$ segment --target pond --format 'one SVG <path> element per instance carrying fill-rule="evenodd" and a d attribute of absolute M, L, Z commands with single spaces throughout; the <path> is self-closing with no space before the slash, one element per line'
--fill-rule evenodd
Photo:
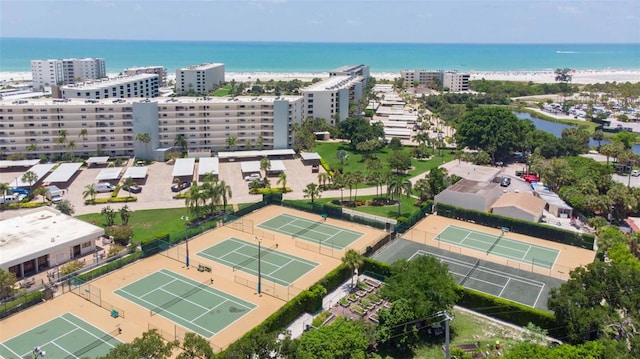
<path fill-rule="evenodd" d="M 559 138 L 561 137 L 562 130 L 566 128 L 573 127 L 570 125 L 549 121 L 533 117 L 527 113 L 515 112 L 514 113 L 517 117 L 521 119 L 527 119 L 531 121 L 537 129 L 545 131 L 550 133 Z M 635 154 L 640 154 L 640 144 L 636 144 L 631 147 Z M 590 138 L 589 147 L 598 147 L 598 142 Z M 608 140 L 602 140 L 601 143 L 602 145 L 610 143 Z"/>

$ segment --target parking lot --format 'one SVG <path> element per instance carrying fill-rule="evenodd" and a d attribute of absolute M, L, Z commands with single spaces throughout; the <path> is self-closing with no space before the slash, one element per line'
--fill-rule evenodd
<path fill-rule="evenodd" d="M 173 165 L 162 162 L 156 162 L 149 166 L 146 181 L 135 181 L 142 187 L 142 193 L 135 194 L 137 201 L 126 204 L 133 210 L 153 209 L 162 208 L 177 208 L 185 206 L 185 201 L 172 198 L 177 194 L 171 191 Z M 100 212 L 106 205 L 84 205 L 83 193 L 88 185 L 96 183 L 96 177 L 104 167 L 82 167 L 78 173 L 66 187 L 60 187 L 64 190 L 63 199 L 67 200 L 73 205 L 76 215 Z M 241 172 L 241 161 L 235 162 L 221 162 L 219 168 L 219 179 L 224 181 L 232 188 L 232 197 L 228 203 L 249 203 L 261 200 L 261 196 L 249 194 L 248 183 Z M 292 188 L 293 192 L 285 194 L 286 199 L 303 199 L 303 189 L 311 182 L 317 183 L 317 173 L 311 173 L 311 166 L 305 166 L 300 159 L 283 160 L 286 167 L 287 181 L 286 186 Z M 0 174 L 0 182 L 10 183 L 23 174 L 27 169 L 22 169 L 3 170 Z M 18 215 L 20 211 L 2 211 L 0 215 L 0 219 L 5 219 Z M 277 175 L 269 178 L 272 187 L 279 187 Z M 112 193 L 98 193 L 95 198 L 108 198 Z M 129 195 L 128 191 L 120 190 L 119 197 L 125 197 Z M 195 164 L 193 179 L 197 179 L 198 163 Z M 111 208 L 120 208 L 122 204 L 111 204 Z M 133 161 L 129 161 L 129 165 L 134 166 Z M 319 171 L 325 171 L 321 167 Z"/>

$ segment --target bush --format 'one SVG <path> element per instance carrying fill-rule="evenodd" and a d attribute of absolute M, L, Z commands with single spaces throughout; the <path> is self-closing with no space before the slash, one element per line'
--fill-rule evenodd
<path fill-rule="evenodd" d="M 333 177 L 335 173 L 334 172 L 329 166 L 325 160 L 321 158 L 320 159 L 320 163 L 325 170 L 329 175 Z"/>
<path fill-rule="evenodd" d="M 134 253 L 113 261 L 105 264 L 90 271 L 82 274 L 77 277 L 85 282 L 91 280 L 115 270 L 120 268 L 126 265 L 134 262 L 139 259 L 143 257 L 143 251 Z"/>
<path fill-rule="evenodd" d="M 122 246 L 126 246 L 129 242 L 133 236 L 133 228 L 128 225 L 122 225 L 120 226 L 110 226 L 105 229 L 105 234 L 108 236 L 112 236 L 117 243 Z"/>
<path fill-rule="evenodd" d="M 2 319 L 17 312 L 25 309 L 34 305 L 42 302 L 43 298 L 43 291 L 36 291 L 20 297 L 12 301 L 6 303 L 0 306 L 0 319 Z"/>
<path fill-rule="evenodd" d="M 60 267 L 60 275 L 63 276 L 75 272 L 80 269 L 85 265 L 84 263 L 77 260 L 73 260 L 65 264 Z"/>

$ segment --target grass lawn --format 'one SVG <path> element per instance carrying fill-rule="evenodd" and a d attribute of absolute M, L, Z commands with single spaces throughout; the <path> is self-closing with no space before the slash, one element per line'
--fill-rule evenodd
<path fill-rule="evenodd" d="M 351 150 L 348 143 L 334 142 L 318 142 L 312 151 L 318 152 L 332 169 L 343 167 L 349 172 L 357 171 L 366 172 L 366 166 L 361 153 Z M 427 160 L 421 160 L 413 159 L 411 160 L 413 168 L 408 173 L 408 177 L 413 177 L 441 165 L 454 159 L 454 155 L 448 150 L 442 150 L 443 157 L 439 157 L 439 150 L 436 150 L 436 155 Z M 384 148 L 376 153 L 376 157 L 381 160 L 383 166 L 388 167 L 386 159 L 393 151 L 388 148 Z M 349 154 L 349 158 L 345 161 L 344 166 L 341 166 L 340 162 L 336 157 L 336 153 L 340 150 L 344 150 Z M 410 152 L 413 148 L 405 146 L 403 151 Z"/>
<path fill-rule="evenodd" d="M 232 85 L 229 84 L 225 86 L 217 89 L 212 95 L 212 96 L 221 97 L 227 97 L 232 89 Z"/>
<path fill-rule="evenodd" d="M 132 241 L 138 243 L 145 242 L 153 239 L 160 235 L 176 232 L 184 232 L 185 224 L 181 217 L 189 214 L 186 208 L 171 208 L 169 209 L 159 209 L 134 211 L 129 220 L 129 225 L 132 226 L 134 234 Z M 104 228 L 106 222 L 104 216 L 99 213 L 79 215 L 78 219 L 85 221 Z M 116 225 L 120 224 L 120 218 L 118 213 L 115 218 Z"/>

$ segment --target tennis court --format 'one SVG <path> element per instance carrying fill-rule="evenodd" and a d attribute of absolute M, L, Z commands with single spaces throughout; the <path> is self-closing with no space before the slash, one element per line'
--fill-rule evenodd
<path fill-rule="evenodd" d="M 315 221 L 286 214 L 281 214 L 257 225 L 258 227 L 291 236 L 293 238 L 299 238 L 314 243 L 319 243 L 325 246 L 342 250 L 365 235 L 363 233 L 341 228 L 324 223 L 324 219 L 320 219 Z"/>
<path fill-rule="evenodd" d="M 456 226 L 448 225 L 436 238 L 436 240 L 492 254 L 549 269 L 553 268 L 559 254 L 559 250 L 527 243 L 511 239 L 505 237 L 505 230 L 498 235 L 489 234 L 482 232 Z"/>
<path fill-rule="evenodd" d="M 0 344 L 0 357 L 7 359 L 14 359 L 32 358 L 35 346 L 46 352 L 45 358 L 94 358 L 106 355 L 111 349 L 121 343 L 115 336 L 119 333 L 117 328 L 111 333 L 104 332 L 70 313 L 66 313 Z"/>
<path fill-rule="evenodd" d="M 269 248 L 261 244 L 260 265 L 260 273 L 263 278 L 287 287 L 310 271 L 315 268 L 319 264 L 314 262 L 278 251 L 273 247 Z M 237 238 L 231 237 L 198 253 L 199 256 L 213 261 L 253 275 L 258 276 L 258 245 L 250 242 L 244 241 Z"/>
<path fill-rule="evenodd" d="M 210 338 L 235 321 L 247 314 L 257 306 L 255 305 L 211 287 L 209 281 L 205 283 L 200 283 L 165 269 L 162 269 L 135 282 L 117 290 L 114 293 L 149 310 L 151 315 L 158 314 L 206 338 Z"/>
<path fill-rule="evenodd" d="M 438 258 L 442 263 L 447 264 L 450 272 L 459 284 L 467 288 L 475 290 L 530 306 L 535 308 L 537 305 L 545 286 L 545 283 L 511 274 L 507 274 L 490 268 L 481 266 L 480 261 L 470 262 L 423 251 L 419 249 L 410 259 L 420 255 L 429 255 Z"/>

